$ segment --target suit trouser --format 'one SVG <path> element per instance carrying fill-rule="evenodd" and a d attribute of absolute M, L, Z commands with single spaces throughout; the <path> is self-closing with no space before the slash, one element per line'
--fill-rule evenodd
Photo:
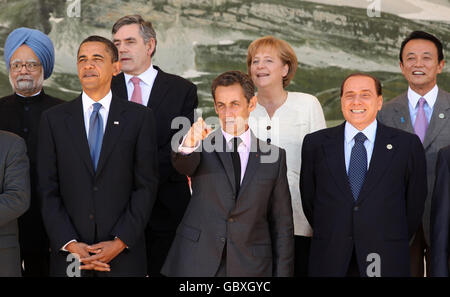
<path fill-rule="evenodd" d="M 311 242 L 311 237 L 299 236 L 294 236 L 295 246 L 295 251 L 294 274 L 295 277 L 304 277 L 308 276 L 308 266 L 310 250 Z"/>
<path fill-rule="evenodd" d="M 165 277 L 160 272 L 167 256 L 176 233 L 176 231 L 157 231 L 153 230 L 148 226 L 146 232 L 147 256 L 147 267 L 148 275 L 152 277 Z"/>
<path fill-rule="evenodd" d="M 430 277 L 430 265 L 431 261 L 430 256 L 430 248 L 426 242 L 423 229 L 423 225 L 421 224 L 418 230 L 415 235 L 415 237 L 410 247 L 410 255 L 411 277 L 424 277 L 424 258 L 426 261 L 426 275 Z"/>

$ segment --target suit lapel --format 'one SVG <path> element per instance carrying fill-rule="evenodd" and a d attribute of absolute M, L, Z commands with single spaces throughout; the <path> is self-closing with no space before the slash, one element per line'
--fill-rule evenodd
<path fill-rule="evenodd" d="M 94 170 L 92 160 L 90 155 L 89 146 L 87 139 L 86 129 L 84 123 L 84 119 L 82 101 L 81 96 L 80 96 L 70 103 L 68 103 L 73 105 L 73 107 L 67 114 L 65 121 L 68 130 L 71 135 L 71 139 L 74 146 L 80 155 L 81 158 L 87 167 L 90 173 L 94 176 Z"/>
<path fill-rule="evenodd" d="M 154 111 L 156 111 L 161 103 L 162 103 L 164 96 L 167 91 L 169 87 L 169 86 L 168 82 L 166 78 L 166 75 L 159 67 L 155 66 L 154 67 L 158 72 L 157 76 L 156 77 L 152 88 L 147 106 L 153 110 Z"/>
<path fill-rule="evenodd" d="M 242 196 L 240 195 L 245 192 L 246 187 L 249 185 L 259 166 L 260 162 L 261 151 L 259 150 L 258 139 L 254 136 L 253 132 L 250 131 L 251 135 L 251 145 L 248 162 L 246 167 L 245 172 L 238 196 L 238 197 Z"/>
<path fill-rule="evenodd" d="M 233 192 L 236 192 L 236 190 L 233 165 L 232 163 L 231 154 L 227 151 L 226 146 L 226 141 L 223 135 L 222 134 L 220 127 L 219 129 L 212 133 L 214 133 L 212 137 L 214 137 L 214 141 L 213 145 L 215 145 L 219 146 L 221 144 L 218 142 L 222 141 L 222 146 L 221 146 L 217 148 L 222 148 L 220 151 L 216 149 L 215 151 L 219 158 L 224 168 L 226 174 L 228 178 L 230 184 L 233 190 Z"/>
<path fill-rule="evenodd" d="M 113 96 L 112 99 L 108 116 L 107 122 L 100 155 L 96 173 L 96 176 L 98 176 L 104 167 L 108 158 L 114 147 L 116 142 L 121 134 L 125 127 L 127 122 L 122 114 L 124 110 L 123 104 L 117 96 Z"/>
<path fill-rule="evenodd" d="M 441 131 L 444 127 L 448 127 L 448 123 L 450 115 L 450 99 L 439 89 L 436 102 L 434 106 L 432 116 L 425 137 L 424 143 L 424 147 L 426 150 L 428 146 L 430 146 L 434 139 L 439 135 Z"/>
<path fill-rule="evenodd" d="M 335 180 L 342 193 L 351 199 L 353 199 L 352 193 L 350 187 L 346 170 L 345 165 L 344 140 L 344 133 L 345 121 L 344 123 L 332 130 L 332 131 L 329 135 L 329 141 L 323 144 L 324 154 L 331 174 Z"/>
<path fill-rule="evenodd" d="M 409 104 L 406 92 L 396 104 L 394 107 L 394 109 L 396 113 L 393 114 L 394 117 L 392 122 L 394 123 L 395 127 L 404 131 L 415 134 L 414 129 L 411 120 L 409 109 Z"/>
<path fill-rule="evenodd" d="M 128 101 L 128 97 L 126 84 L 124 74 L 123 72 L 122 72 L 115 77 L 114 76 L 111 85 L 111 89 L 113 94 L 121 99 Z"/>
<path fill-rule="evenodd" d="M 356 203 L 360 204 L 367 197 L 369 192 L 373 189 L 374 186 L 378 184 L 378 180 L 383 176 L 387 168 L 392 164 L 391 160 L 394 155 L 397 148 L 395 144 L 393 144 L 391 137 L 386 131 L 384 126 L 379 122 L 378 123 L 375 141 L 371 159 L 369 169 L 366 174 L 365 180 L 361 189 L 359 198 Z"/>

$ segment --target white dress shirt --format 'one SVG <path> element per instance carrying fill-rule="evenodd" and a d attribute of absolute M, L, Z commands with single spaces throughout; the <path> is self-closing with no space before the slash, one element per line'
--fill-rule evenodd
<path fill-rule="evenodd" d="M 93 111 L 93 104 L 96 103 L 100 103 L 102 106 L 99 110 L 103 123 L 103 132 L 105 132 L 108 115 L 112 98 L 112 94 L 110 90 L 107 95 L 100 100 L 99 101 L 95 101 L 88 96 L 84 91 L 82 94 L 82 98 L 83 110 L 84 120 L 86 132 L 87 137 L 88 137 L 90 117 Z"/>
<path fill-rule="evenodd" d="M 154 68 L 152 63 L 149 68 L 145 71 L 136 77 L 140 78 L 140 82 L 139 84 L 141 89 L 142 101 L 142 105 L 147 106 L 153 85 L 157 75 L 158 71 Z M 130 81 L 134 76 L 124 73 L 125 80 L 127 89 L 128 99 L 130 102 L 134 89 L 134 84 Z"/>
<path fill-rule="evenodd" d="M 255 134 L 257 138 L 266 141 L 270 138 L 270 143 L 282 148 L 286 150 L 287 175 L 291 197 L 291 201 L 293 210 L 294 228 L 295 235 L 306 236 L 312 236 L 312 229 L 307 220 L 304 214 L 302 206 L 299 185 L 301 162 L 301 153 L 303 140 L 305 135 L 327 127 L 321 105 L 317 98 L 309 94 L 297 92 L 288 92 L 287 100 L 275 111 L 271 119 L 263 106 L 257 103 L 255 110 L 251 112 L 249 122 L 250 128 Z"/>
<path fill-rule="evenodd" d="M 351 151 L 355 143 L 354 137 L 357 133 L 362 132 L 367 138 L 364 144 L 367 154 L 367 169 L 368 171 L 373 151 L 376 136 L 377 124 L 377 120 L 374 120 L 371 124 L 361 131 L 360 131 L 348 122 L 345 123 L 344 140 L 344 149 L 346 170 L 348 174 L 348 172 L 351 154 Z"/>
<path fill-rule="evenodd" d="M 423 96 L 420 95 L 414 91 L 408 86 L 408 91 L 407 95 L 409 104 L 408 105 L 413 128 L 414 125 L 419 106 L 418 103 L 419 100 L 422 96 L 426 102 L 424 105 L 424 109 L 425 113 L 428 123 L 430 122 L 435 102 L 436 102 L 438 94 L 438 87 L 436 84 L 428 93 Z"/>

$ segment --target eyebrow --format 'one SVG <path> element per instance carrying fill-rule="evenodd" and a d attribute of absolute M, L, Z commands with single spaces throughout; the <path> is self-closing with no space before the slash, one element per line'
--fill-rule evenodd
<path fill-rule="evenodd" d="M 28 59 L 30 60 L 26 60 L 25 63 L 30 63 L 32 62 L 37 63 L 39 62 L 34 59 Z M 23 62 L 23 61 L 19 59 L 14 59 L 16 60 L 11 61 L 11 64 L 19 62 Z"/>
<path fill-rule="evenodd" d="M 138 40 L 134 37 L 130 37 L 123 39 L 125 41 L 133 41 Z M 113 39 L 113 42 L 120 42 L 121 40 L 122 39 Z"/>
<path fill-rule="evenodd" d="M 93 54 L 93 57 L 99 57 L 103 58 L 105 57 L 99 54 Z M 78 60 L 82 58 L 87 58 L 87 55 L 80 55 L 78 58 Z"/>
<path fill-rule="evenodd" d="M 344 96 L 346 94 L 352 93 L 356 93 L 356 91 L 351 90 L 349 91 L 344 92 Z M 360 91 L 362 92 L 373 92 L 369 89 L 364 89 L 362 90 Z"/>

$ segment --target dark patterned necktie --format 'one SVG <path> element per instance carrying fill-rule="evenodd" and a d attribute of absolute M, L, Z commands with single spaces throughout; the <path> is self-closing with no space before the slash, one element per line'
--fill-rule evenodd
<path fill-rule="evenodd" d="M 351 152 L 348 174 L 349 181 L 351 188 L 354 200 L 356 201 L 358 199 L 361 188 L 364 182 L 365 177 L 367 170 L 367 152 L 364 143 L 367 138 L 362 132 L 360 132 L 354 136 L 355 143 Z"/>

